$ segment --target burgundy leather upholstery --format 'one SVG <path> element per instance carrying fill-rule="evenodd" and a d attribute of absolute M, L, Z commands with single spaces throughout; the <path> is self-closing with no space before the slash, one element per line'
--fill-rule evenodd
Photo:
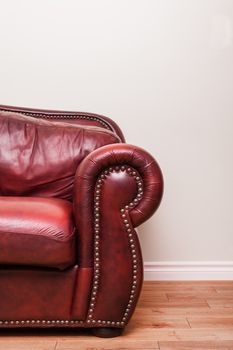
<path fill-rule="evenodd" d="M 121 129 L 114 121 L 109 118 L 105 116 L 94 113 L 81 112 L 67 111 L 51 110 L 39 109 L 24 107 L 18 107 L 12 106 L 0 105 L 0 111 L 10 111 L 15 113 L 19 113 L 25 115 L 31 116 L 35 118 L 44 119 L 48 120 L 52 122 L 64 122 L 69 123 L 73 125 L 95 126 L 103 128 L 111 131 L 118 136 L 121 142 L 125 142 L 125 139 Z"/>
<path fill-rule="evenodd" d="M 56 197 L 64 199 L 72 200 L 73 182 L 76 170 L 82 159 L 88 155 L 93 150 L 106 144 L 119 142 L 118 137 L 110 131 L 95 127 L 85 127 L 63 123 L 51 123 L 50 121 L 37 119 L 16 113 L 0 111 L 1 148 L 0 151 L 0 195 L 34 196 L 47 197 Z"/>
<path fill-rule="evenodd" d="M 108 118 L 94 114 L 74 112 L 50 111 L 4 106 L 0 106 L 0 327 L 106 327 L 125 328 L 135 308 L 140 293 L 143 277 L 143 266 L 140 246 L 135 228 L 146 220 L 155 212 L 162 198 L 163 180 L 161 171 L 157 163 L 149 153 L 138 147 L 121 143 L 124 138 L 118 126 Z"/>
<path fill-rule="evenodd" d="M 72 212 L 72 206 L 70 202 L 58 199 L 53 199 L 29 197 L 16 197 L 2 196 L 0 199 L 0 264 L 40 266 L 52 267 L 62 269 L 74 265 L 76 252 L 75 243 L 75 229 Z"/>

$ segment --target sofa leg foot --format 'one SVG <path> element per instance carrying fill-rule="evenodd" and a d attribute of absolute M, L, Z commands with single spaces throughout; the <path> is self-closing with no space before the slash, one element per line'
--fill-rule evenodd
<path fill-rule="evenodd" d="M 122 334 L 123 330 L 122 328 L 115 328 L 101 327 L 99 328 L 93 328 L 92 331 L 95 336 L 103 338 L 110 338 L 120 336 Z"/>

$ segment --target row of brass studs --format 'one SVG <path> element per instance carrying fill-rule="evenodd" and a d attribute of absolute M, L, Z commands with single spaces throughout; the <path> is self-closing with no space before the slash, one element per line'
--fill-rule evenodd
<path fill-rule="evenodd" d="M 99 284 L 100 264 L 100 255 L 99 251 L 100 235 L 100 198 L 101 186 L 106 175 L 102 174 L 101 175 L 97 181 L 94 194 L 94 278 L 92 292 L 91 297 L 91 301 L 90 306 L 88 311 L 87 322 L 88 324 L 93 323 L 93 324 L 97 323 L 102 324 L 101 320 L 96 321 L 96 320 L 93 319 L 93 315 L 98 289 Z"/>
<path fill-rule="evenodd" d="M 85 323 L 83 321 L 69 320 L 13 320 L 0 320 L 0 325 L 24 325 L 31 324 L 29 325 L 35 324 L 33 325 L 40 324 L 65 324 L 63 325 L 72 324 L 81 324 Z"/>
<path fill-rule="evenodd" d="M 123 326 L 129 314 L 130 309 L 133 303 L 136 287 L 137 289 L 137 257 L 133 235 L 133 229 L 131 228 L 126 216 L 125 212 L 132 208 L 136 206 L 141 199 L 143 193 L 142 182 L 141 178 L 135 170 L 130 167 L 124 166 L 117 166 L 115 167 L 111 167 L 103 172 L 99 177 L 96 184 L 94 196 L 94 279 L 91 297 L 90 307 L 88 311 L 87 322 L 89 324 L 99 324 L 104 325 Z M 93 315 L 98 291 L 99 284 L 100 266 L 100 255 L 99 251 L 100 235 L 100 200 L 101 188 L 107 175 L 113 172 L 118 172 L 121 171 L 126 171 L 129 175 L 134 177 L 137 183 L 137 195 L 135 199 L 121 210 L 121 215 L 128 237 L 132 256 L 133 266 L 133 278 L 129 301 L 123 317 L 121 321 L 107 321 L 97 320 L 93 319 Z"/>
<path fill-rule="evenodd" d="M 128 236 L 131 252 L 132 257 L 132 261 L 133 279 L 131 288 L 130 295 L 126 309 L 124 315 L 122 319 L 122 322 L 126 322 L 133 303 L 134 301 L 136 289 L 137 289 L 138 279 L 137 272 L 138 274 L 138 262 L 137 257 L 136 246 L 133 231 L 134 233 L 134 230 L 131 226 L 127 218 L 126 212 L 128 214 L 128 210 L 136 206 L 141 199 L 143 194 L 143 185 L 141 177 L 140 177 L 136 171 L 131 168 L 127 167 L 127 173 L 135 178 L 137 185 L 137 194 L 136 198 L 122 209 L 121 210 L 121 214 L 125 228 L 126 232 Z"/>
<path fill-rule="evenodd" d="M 103 125 L 106 129 L 111 130 L 111 129 L 107 123 L 97 117 L 88 116 L 82 115 L 59 115 L 51 114 L 35 113 L 20 111 L 14 111 L 12 112 L 16 113 L 37 117 L 48 119 L 79 119 L 96 121 Z M 0 110 L 8 112 L 10 111 L 6 109 L 0 109 Z"/>
<path fill-rule="evenodd" d="M 74 320 L 0 320 L 0 326 L 5 325 L 9 326 L 10 325 L 56 325 L 71 325 L 78 324 L 82 325 L 86 322 L 82 321 Z M 120 322 L 116 322 L 101 320 L 99 320 L 94 322 L 95 323 L 106 325 L 115 325 L 120 326 L 121 324 Z"/>

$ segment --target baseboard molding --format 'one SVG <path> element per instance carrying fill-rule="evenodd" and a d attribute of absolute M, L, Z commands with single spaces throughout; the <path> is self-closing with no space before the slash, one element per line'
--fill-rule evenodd
<path fill-rule="evenodd" d="M 233 261 L 205 261 L 207 262 L 199 261 L 173 261 L 169 262 L 165 261 L 159 262 L 144 262 L 144 279 L 147 280 L 233 280 Z"/>

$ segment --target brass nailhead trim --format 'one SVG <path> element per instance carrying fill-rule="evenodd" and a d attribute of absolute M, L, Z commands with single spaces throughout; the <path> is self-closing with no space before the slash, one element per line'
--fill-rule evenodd
<path fill-rule="evenodd" d="M 106 122 L 101 119 L 97 117 L 92 116 L 80 115 L 71 115 L 67 114 L 63 115 L 49 114 L 38 113 L 19 111 L 13 111 L 6 109 L 0 109 L 2 111 L 10 112 L 27 115 L 34 117 L 39 117 L 45 119 L 79 119 L 96 121 L 103 125 L 105 128 L 112 131 L 112 130 Z"/>
<path fill-rule="evenodd" d="M 89 324 L 94 324 L 124 326 L 125 323 L 129 315 L 130 310 L 132 306 L 135 295 L 135 291 L 137 284 L 137 254 L 135 249 L 135 243 L 132 232 L 134 232 L 133 227 L 132 229 L 129 222 L 128 222 L 126 213 L 131 209 L 136 206 L 141 199 L 143 191 L 142 184 L 142 179 L 138 174 L 133 168 L 122 165 L 123 166 L 119 166 L 111 167 L 105 170 L 100 174 L 96 183 L 94 198 L 94 247 L 95 245 L 94 254 L 94 284 L 92 289 L 91 298 L 91 302 L 90 307 L 88 311 L 87 322 Z M 137 184 L 137 195 L 135 199 L 130 203 L 120 210 L 122 219 L 129 241 L 132 256 L 133 264 L 133 277 L 129 300 L 125 311 L 122 320 L 116 322 L 112 321 L 97 320 L 93 319 L 93 315 L 97 296 L 98 292 L 100 269 L 99 247 L 100 227 L 100 207 L 100 203 L 101 187 L 104 183 L 106 176 L 113 172 L 118 172 L 120 171 L 126 171 L 129 175 L 134 177 Z"/>
<path fill-rule="evenodd" d="M 0 325 L 18 325 L 31 324 L 29 325 L 36 324 L 63 324 L 67 325 L 74 324 L 83 324 L 84 322 L 85 321 L 71 320 L 0 320 Z"/>

